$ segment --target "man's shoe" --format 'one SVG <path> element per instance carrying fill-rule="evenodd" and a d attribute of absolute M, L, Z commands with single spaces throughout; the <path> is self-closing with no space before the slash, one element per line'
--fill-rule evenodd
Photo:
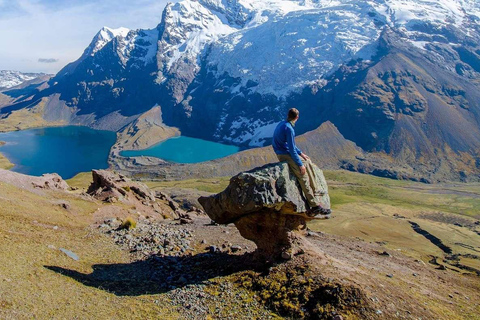
<path fill-rule="evenodd" d="M 331 216 L 331 210 L 329 209 L 322 208 L 321 206 L 318 206 L 311 208 L 311 210 L 306 214 L 310 217 L 320 219 L 329 219 Z"/>

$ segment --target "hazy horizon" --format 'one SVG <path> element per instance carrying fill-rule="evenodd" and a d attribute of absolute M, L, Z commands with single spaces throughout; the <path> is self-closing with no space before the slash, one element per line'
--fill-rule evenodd
<path fill-rule="evenodd" d="M 2 42 L 0 49 L 0 70 L 11 70 L 25 72 L 41 72 L 54 74 L 67 64 L 79 58 L 97 32 L 104 26 L 112 28 L 125 27 L 131 29 L 146 28 L 150 29 L 155 27 L 160 23 L 163 10 L 167 2 L 177 2 L 164 0 L 138 0 L 134 2 L 123 0 L 102 0 L 98 1 L 88 0 L 72 0 L 68 1 L 52 0 L 0 0 L 0 38 Z"/>

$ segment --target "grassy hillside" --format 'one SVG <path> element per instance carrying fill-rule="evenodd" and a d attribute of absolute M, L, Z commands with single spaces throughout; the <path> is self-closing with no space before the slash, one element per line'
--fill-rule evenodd
<path fill-rule="evenodd" d="M 7 169 L 7 170 L 13 167 L 14 165 L 4 156 L 0 153 L 0 169 Z M 0 146 L 1 146 L 5 143 L 2 141 L 0 141 Z"/>
<path fill-rule="evenodd" d="M 166 317 L 175 315 L 162 298 L 154 295 L 143 297 L 118 296 L 105 290 L 93 289 L 69 278 L 62 277 L 45 266 L 55 266 L 90 273 L 94 264 L 109 263 L 124 263 L 129 261 L 128 253 L 119 249 L 109 238 L 92 232 L 89 226 L 93 220 L 93 214 L 101 204 L 91 201 L 82 200 L 73 195 L 59 198 L 58 194 L 52 193 L 46 197 L 27 192 L 19 188 L 0 182 L 0 216 L 2 220 L 0 224 L 0 250 L 1 254 L 0 275 L 0 319 L 25 319 L 29 318 L 48 319 L 100 319 L 151 318 L 163 313 Z M 73 260 L 58 249 L 64 248 L 72 251 L 80 257 L 79 261 Z M 62 208 L 58 203 L 69 203 L 69 210 Z M 163 303 L 153 303 L 158 299 Z"/>

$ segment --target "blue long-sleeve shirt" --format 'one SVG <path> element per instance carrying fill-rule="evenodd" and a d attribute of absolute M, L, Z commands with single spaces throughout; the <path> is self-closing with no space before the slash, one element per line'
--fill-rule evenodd
<path fill-rule="evenodd" d="M 296 147 L 295 140 L 295 132 L 293 127 L 290 122 L 286 121 L 281 121 L 277 126 L 274 132 L 272 145 L 275 153 L 278 154 L 289 154 L 298 166 L 304 166 L 299 156 L 303 152 Z"/>

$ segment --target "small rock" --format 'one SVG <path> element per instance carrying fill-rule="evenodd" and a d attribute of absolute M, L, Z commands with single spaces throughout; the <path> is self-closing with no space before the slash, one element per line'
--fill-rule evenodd
<path fill-rule="evenodd" d="M 55 249 L 57 248 L 53 245 L 48 245 L 48 248 L 51 249 Z"/>
<path fill-rule="evenodd" d="M 179 220 L 180 224 L 184 225 L 182 224 L 189 224 L 193 223 L 193 220 L 185 218 L 181 218 L 181 219 Z"/>
<path fill-rule="evenodd" d="M 104 220 L 104 223 L 111 226 L 112 225 L 116 223 L 117 223 L 117 219 L 115 218 L 112 218 Z"/>
<path fill-rule="evenodd" d="M 232 247 L 230 248 L 232 252 L 236 252 L 241 250 L 242 249 L 241 247 L 237 245 L 232 245 L 234 246 L 230 246 Z"/>
<path fill-rule="evenodd" d="M 451 294 L 447 295 L 450 297 L 448 298 L 453 298 L 453 295 Z"/>
<path fill-rule="evenodd" d="M 204 238 L 201 242 L 201 244 L 206 244 L 207 242 Z"/>
<path fill-rule="evenodd" d="M 376 310 L 376 314 L 381 315 L 383 312 L 380 310 Z"/>
<path fill-rule="evenodd" d="M 390 257 L 391 257 L 391 254 L 390 254 L 386 251 L 381 252 L 383 253 L 379 253 L 379 255 Z"/>
<path fill-rule="evenodd" d="M 58 226 L 54 226 L 53 229 L 54 230 L 58 230 Z"/>
<path fill-rule="evenodd" d="M 61 203 L 60 205 L 63 209 L 68 210 L 70 209 L 70 205 L 66 203 Z"/>
<path fill-rule="evenodd" d="M 393 274 L 387 274 L 386 276 L 390 278 L 393 278 Z"/>
<path fill-rule="evenodd" d="M 286 251 L 283 251 L 281 255 L 282 259 L 286 260 L 290 260 L 292 257 L 291 253 Z"/>
<path fill-rule="evenodd" d="M 298 248 L 295 254 L 296 255 L 301 255 L 305 253 L 304 249 L 302 248 Z"/>
<path fill-rule="evenodd" d="M 209 246 L 207 249 L 211 252 L 209 253 L 214 253 L 219 251 L 219 250 L 216 246 L 212 245 L 213 246 Z"/>
<path fill-rule="evenodd" d="M 69 250 L 62 248 L 58 249 L 74 260 L 78 261 L 79 259 L 78 255 L 77 255 L 73 252 Z"/>
<path fill-rule="evenodd" d="M 335 315 L 333 318 L 333 320 L 343 320 L 343 317 L 340 315 Z"/>
<path fill-rule="evenodd" d="M 417 273 L 413 273 L 413 276 L 416 277 L 419 275 Z"/>

